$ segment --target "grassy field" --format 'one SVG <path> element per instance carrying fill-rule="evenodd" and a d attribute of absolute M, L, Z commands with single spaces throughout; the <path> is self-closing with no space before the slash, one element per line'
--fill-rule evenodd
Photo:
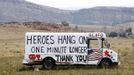
<path fill-rule="evenodd" d="M 127 29 L 128 28 L 132 28 L 133 31 L 134 29 L 134 24 L 130 25 L 114 25 L 116 26 L 108 25 L 79 25 L 77 26 L 80 31 L 97 31 L 95 30 L 102 32 L 107 32 L 107 33 L 115 31 L 115 32 L 119 32 Z M 71 26 L 74 27 L 75 27 L 75 25 Z"/>
<path fill-rule="evenodd" d="M 25 26 L 14 27 L 4 26 L 0 26 L 0 61 L 0 75 L 134 75 L 134 39 L 116 38 L 108 38 L 111 44 L 111 48 L 118 52 L 119 52 L 120 56 L 121 65 L 117 68 L 109 69 L 100 69 L 94 66 L 93 67 L 89 66 L 83 66 L 77 67 L 78 66 L 72 67 L 64 66 L 66 67 L 60 66 L 53 70 L 43 70 L 40 65 L 35 67 L 39 67 L 40 71 L 34 71 L 34 69 L 33 68 L 22 65 L 23 56 L 24 46 L 24 38 L 25 32 L 30 31 L 41 31 L 39 30 L 34 30 L 29 28 L 23 27 Z"/>

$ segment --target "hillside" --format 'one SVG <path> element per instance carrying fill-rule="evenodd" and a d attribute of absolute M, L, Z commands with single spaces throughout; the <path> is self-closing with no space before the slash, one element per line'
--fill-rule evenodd
<path fill-rule="evenodd" d="M 24 0 L 0 0 L 0 22 L 9 22 L 14 21 L 21 22 L 36 21 L 44 21 L 53 22 L 57 22 L 61 20 L 63 20 L 69 17 L 68 14 L 69 14 L 68 12 L 70 11 L 66 11 L 55 8 L 50 7 L 46 6 L 42 6 L 27 2 Z"/>
<path fill-rule="evenodd" d="M 21 22 L 38 21 L 47 22 L 54 22 L 59 23 L 64 20 L 70 22 L 68 23 L 79 24 L 90 24 L 113 25 L 121 24 L 123 23 L 134 22 L 134 8 L 120 7 L 96 7 L 92 8 L 84 9 L 73 11 L 67 10 L 63 10 L 56 8 L 45 6 L 43 6 L 28 2 L 24 0 L 0 0 L 0 22 L 10 22 L 14 21 Z"/>
<path fill-rule="evenodd" d="M 113 25 L 125 23 L 129 22 L 133 22 L 134 20 L 134 8 L 120 7 L 95 7 L 93 8 L 86 9 L 82 9 L 78 11 L 77 11 L 74 13 L 73 14 L 75 18 L 73 22 L 75 23 L 82 24 L 106 24 L 106 25 L 108 24 Z"/>

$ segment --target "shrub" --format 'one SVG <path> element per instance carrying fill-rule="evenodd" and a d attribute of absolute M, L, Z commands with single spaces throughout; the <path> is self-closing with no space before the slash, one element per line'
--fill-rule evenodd
<path fill-rule="evenodd" d="M 119 34 L 115 32 L 111 32 L 109 35 L 109 37 L 117 37 L 118 35 Z"/>
<path fill-rule="evenodd" d="M 132 32 L 132 28 L 129 28 L 124 31 L 129 35 L 132 35 L 133 33 Z"/>
<path fill-rule="evenodd" d="M 119 35 L 121 37 L 127 37 L 127 36 L 126 32 L 120 32 Z"/>
<path fill-rule="evenodd" d="M 62 21 L 62 25 L 65 26 L 69 26 L 69 23 L 65 21 Z"/>

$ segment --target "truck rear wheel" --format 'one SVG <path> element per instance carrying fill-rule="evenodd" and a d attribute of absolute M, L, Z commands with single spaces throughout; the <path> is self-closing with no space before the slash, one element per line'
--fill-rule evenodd
<path fill-rule="evenodd" d="M 100 67 L 103 68 L 110 68 L 112 65 L 112 63 L 110 59 L 103 59 L 100 64 Z"/>
<path fill-rule="evenodd" d="M 43 68 L 47 69 L 51 69 L 54 68 L 55 64 L 54 60 L 50 59 L 45 59 L 43 62 Z"/>

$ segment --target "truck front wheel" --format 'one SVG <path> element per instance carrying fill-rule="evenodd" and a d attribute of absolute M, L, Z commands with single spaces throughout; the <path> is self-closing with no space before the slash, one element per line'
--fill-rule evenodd
<path fill-rule="evenodd" d="M 103 59 L 100 64 L 100 67 L 105 68 L 110 68 L 112 65 L 112 61 L 109 59 Z"/>
<path fill-rule="evenodd" d="M 55 62 L 51 59 L 45 59 L 43 62 L 43 68 L 47 69 L 51 69 L 55 66 Z"/>

